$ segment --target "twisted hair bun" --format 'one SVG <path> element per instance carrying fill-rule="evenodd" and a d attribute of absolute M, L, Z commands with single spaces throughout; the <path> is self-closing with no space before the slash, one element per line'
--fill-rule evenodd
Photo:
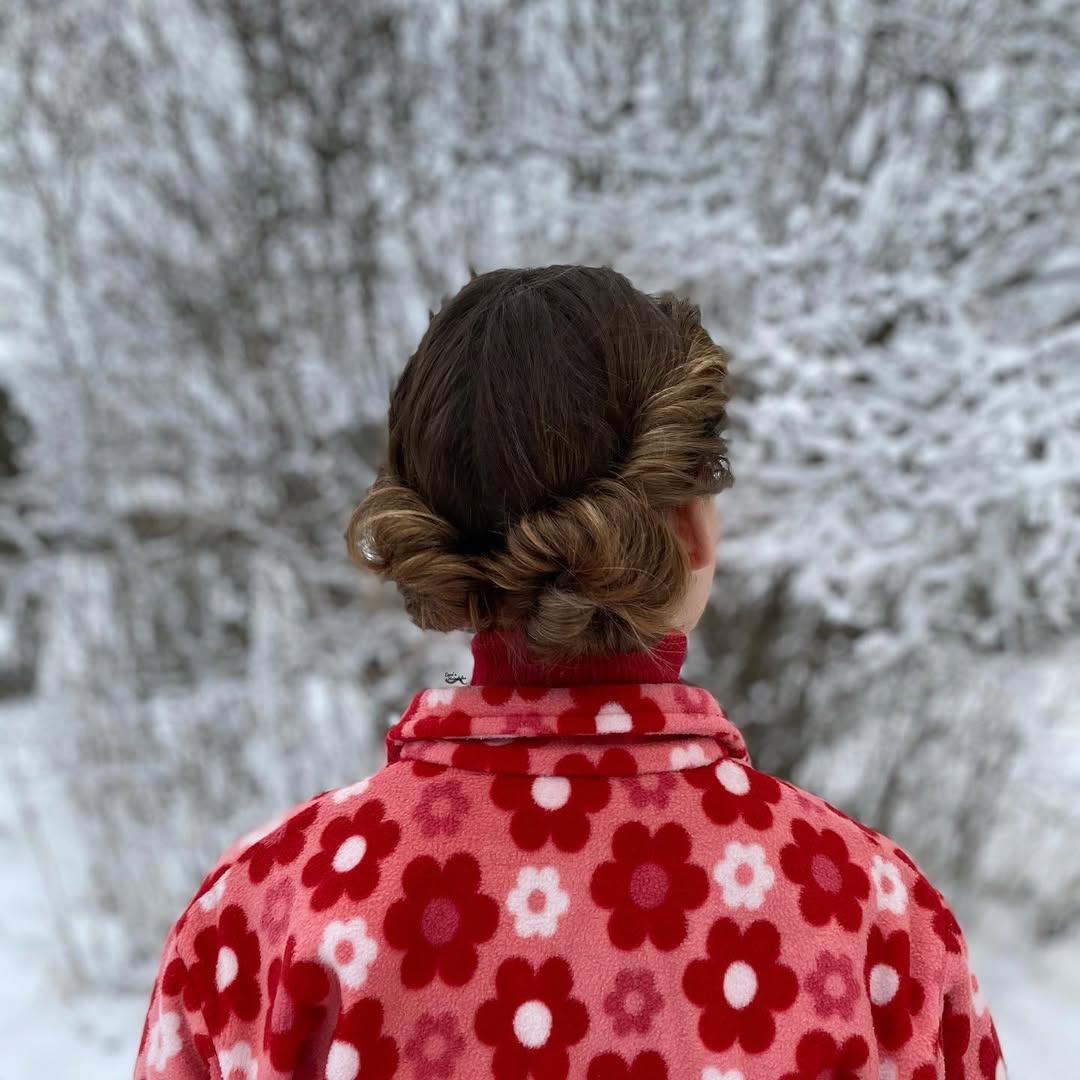
<path fill-rule="evenodd" d="M 439 630 L 513 628 L 521 631 L 531 652 L 544 657 L 651 649 L 670 629 L 690 579 L 689 559 L 666 512 L 696 496 L 718 492 L 732 483 L 721 427 L 725 418 L 727 358 L 701 327 L 698 307 L 672 295 L 647 296 L 609 268 L 553 267 L 537 271 L 496 271 L 475 278 L 434 317 L 391 398 L 389 459 L 349 523 L 346 535 L 354 562 L 397 584 L 410 617 L 421 627 Z"/>

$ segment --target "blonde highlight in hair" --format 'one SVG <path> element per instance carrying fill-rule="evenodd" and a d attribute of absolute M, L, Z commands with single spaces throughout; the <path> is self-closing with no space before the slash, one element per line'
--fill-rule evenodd
<path fill-rule="evenodd" d="M 535 270 L 502 270 L 475 277 L 434 316 L 391 395 L 389 459 L 349 522 L 346 537 L 353 562 L 396 584 L 416 625 L 441 631 L 510 628 L 520 631 L 531 653 L 544 658 L 649 650 L 669 631 L 690 583 L 690 563 L 667 512 L 697 496 L 715 494 L 733 483 L 722 432 L 726 403 L 727 356 L 702 328 L 698 306 L 670 294 L 644 295 L 611 268 L 557 266 Z"/>

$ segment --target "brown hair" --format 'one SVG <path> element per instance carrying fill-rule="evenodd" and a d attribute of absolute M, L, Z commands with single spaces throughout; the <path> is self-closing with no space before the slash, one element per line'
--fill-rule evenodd
<path fill-rule="evenodd" d="M 522 632 L 529 651 L 540 658 L 648 650 L 667 633 L 690 579 L 687 553 L 665 511 L 699 496 L 719 492 L 733 483 L 724 439 L 727 357 L 702 328 L 698 306 L 671 294 L 646 295 L 609 267 L 558 265 L 544 268 L 495 270 L 474 277 L 432 317 L 390 396 L 388 460 L 349 523 L 346 536 L 353 561 L 396 583 L 415 624 L 437 630 L 509 628 Z"/>

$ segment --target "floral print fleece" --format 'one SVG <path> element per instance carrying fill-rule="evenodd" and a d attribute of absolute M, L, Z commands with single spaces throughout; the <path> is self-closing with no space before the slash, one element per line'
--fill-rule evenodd
<path fill-rule="evenodd" d="M 528 1080 L 1003 1080 L 1005 1071 L 992 1019 L 970 971 L 964 936 L 943 898 L 897 845 L 817 798 L 752 768 L 742 737 L 708 693 L 680 681 L 686 635 L 672 632 L 651 654 L 627 654 L 545 668 L 516 662 L 504 636 L 476 634 L 471 684 L 421 691 L 387 736 L 388 764 L 370 778 L 318 796 L 225 853 L 168 935 L 135 1066 L 136 1080 L 386 1080 L 391 1077 Z"/>

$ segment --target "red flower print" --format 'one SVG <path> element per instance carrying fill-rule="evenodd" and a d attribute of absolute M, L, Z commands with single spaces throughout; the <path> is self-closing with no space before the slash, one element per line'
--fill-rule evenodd
<path fill-rule="evenodd" d="M 501 809 L 512 813 L 510 824 L 511 837 L 520 848 L 527 851 L 537 851 L 550 840 L 560 851 L 577 852 L 585 846 L 591 831 L 589 815 L 606 808 L 610 798 L 610 781 L 599 777 L 527 776 L 499 775 L 492 782 L 490 796 L 493 803 Z"/>
<path fill-rule="evenodd" d="M 424 785 L 421 797 L 413 812 L 413 819 L 418 822 L 422 835 L 427 838 L 439 835 L 457 835 L 470 806 L 460 781 L 453 777 Z"/>
<path fill-rule="evenodd" d="M 301 877 L 303 885 L 314 890 L 311 897 L 311 906 L 314 911 L 321 911 L 330 907 L 344 895 L 355 901 L 365 899 L 375 890 L 380 876 L 379 862 L 396 848 L 400 837 L 400 826 L 393 820 L 384 820 L 384 806 L 380 800 L 365 801 L 353 814 L 334 818 L 323 829 L 320 839 L 320 849 L 305 864 Z"/>
<path fill-rule="evenodd" d="M 505 686 L 487 685 L 482 688 L 481 697 L 487 704 L 498 707 L 507 703 L 516 694 L 522 701 L 533 702 L 541 700 L 549 690 L 543 686 L 532 687 L 528 686 Z"/>
<path fill-rule="evenodd" d="M 402 984 L 411 989 L 427 986 L 437 975 L 449 986 L 462 986 L 473 976 L 478 962 L 477 944 L 489 940 L 494 934 L 498 920 L 498 904 L 491 897 L 479 892 L 480 870 L 478 862 L 471 854 L 457 853 L 447 859 L 445 867 L 428 854 L 414 858 L 403 871 L 401 883 L 406 895 L 389 906 L 384 922 L 383 933 L 392 948 L 405 950 L 401 968 Z"/>
<path fill-rule="evenodd" d="M 727 758 L 704 767 L 686 769 L 682 774 L 692 786 L 704 790 L 702 809 L 713 822 L 724 825 L 730 824 L 741 818 L 751 829 L 766 830 L 774 823 L 772 805 L 779 803 L 781 798 L 781 785 L 773 778 Z"/>
<path fill-rule="evenodd" d="M 982 1076 L 987 1080 L 1003 1080 L 1004 1070 L 1000 1046 L 996 1031 L 992 1024 L 990 1033 L 982 1038 L 979 1045 L 979 1065 Z"/>
<path fill-rule="evenodd" d="M 433 762 L 422 759 L 412 761 L 412 773 L 417 777 L 426 778 L 446 773 L 448 766 L 441 763 Z"/>
<path fill-rule="evenodd" d="M 600 1055 L 591 1061 L 587 1074 L 587 1080 L 667 1080 L 668 1074 L 666 1065 L 662 1056 L 655 1051 L 640 1052 L 629 1065 L 618 1053 L 608 1052 Z"/>
<path fill-rule="evenodd" d="M 725 1051 L 737 1041 L 746 1053 L 760 1053 L 772 1046 L 776 1031 L 774 1014 L 790 1009 L 798 993 L 798 982 L 793 970 L 779 962 L 780 935 L 775 925 L 765 920 L 755 921 L 743 932 L 734 920 L 724 918 L 715 922 L 709 932 L 706 945 L 707 957 L 689 962 L 683 977 L 683 989 L 692 1003 L 703 1009 L 699 1022 L 699 1034 L 705 1046 L 712 1051 Z"/>
<path fill-rule="evenodd" d="M 248 927 L 246 914 L 239 905 L 228 905 L 222 911 L 217 924 L 206 927 L 197 934 L 193 944 L 196 960 L 188 968 L 183 997 L 184 1007 L 189 1011 L 202 1010 L 211 1036 L 217 1036 L 223 1029 L 232 1014 L 245 1021 L 255 1020 L 259 1012 L 261 1001 L 259 985 L 260 949 L 257 933 Z"/>
<path fill-rule="evenodd" d="M 911 1080 L 937 1080 L 938 1074 L 936 1066 L 932 1064 L 926 1064 L 916 1069 L 912 1076 Z"/>
<path fill-rule="evenodd" d="M 824 829 L 819 833 L 805 820 L 797 819 L 791 824 L 793 841 L 781 848 L 780 861 L 784 874 L 800 888 L 799 909 L 807 922 L 816 927 L 826 926 L 833 918 L 845 930 L 858 930 L 862 921 L 862 902 L 868 898 L 870 890 L 869 875 L 850 860 L 847 847 L 841 836 L 833 830 Z"/>
<path fill-rule="evenodd" d="M 267 835 L 249 847 L 239 856 L 238 863 L 247 863 L 249 877 L 252 883 L 258 884 L 266 879 L 275 864 L 286 866 L 299 857 L 305 847 L 305 834 L 316 819 L 318 809 L 316 805 L 309 805 L 283 822 Z"/>
<path fill-rule="evenodd" d="M 860 989 L 851 958 L 841 953 L 835 954 L 823 950 L 818 956 L 815 968 L 806 979 L 805 988 L 813 999 L 815 1012 L 822 1019 L 836 1014 L 845 1020 L 852 1020 Z"/>
<path fill-rule="evenodd" d="M 413 737 L 419 739 L 443 737 L 451 735 L 460 736 L 467 736 L 471 733 L 472 717 L 460 708 L 449 712 L 437 713 L 411 720 Z M 433 702 L 427 697 L 433 692 L 425 691 L 426 704 L 438 706 L 443 703 L 437 700 Z M 404 724 L 407 718 L 403 717 L 398 724 Z M 452 695 L 454 691 L 448 690 L 446 694 Z"/>
<path fill-rule="evenodd" d="M 945 1067 L 945 1080 L 964 1080 L 969 1075 L 965 1069 L 964 1060 L 970 1043 L 971 1029 L 970 1018 L 964 1013 L 955 1011 L 951 1001 L 946 997 L 945 1006 L 940 1035 Z"/>
<path fill-rule="evenodd" d="M 331 1080 L 388 1080 L 397 1071 L 398 1052 L 395 1040 L 382 1032 L 384 1013 L 382 1004 L 374 998 L 366 998 L 355 1003 L 339 1017 L 326 1060 L 325 1076 Z"/>
<path fill-rule="evenodd" d="M 910 941 L 906 931 L 898 930 L 887 936 L 875 925 L 870 931 L 864 965 L 864 985 L 869 994 L 874 1029 L 880 1044 L 887 1050 L 895 1050 L 902 1046 L 911 1038 L 913 1027 L 911 1018 L 920 1011 L 925 997 L 922 984 L 910 976 Z"/>
<path fill-rule="evenodd" d="M 283 957 L 274 958 L 270 966 L 268 980 L 268 1009 L 264 1033 L 264 1045 L 276 1070 L 291 1073 L 296 1066 L 304 1045 L 326 1016 L 326 1001 L 330 988 L 330 981 L 322 965 L 308 961 L 292 962 L 296 939 L 290 937 Z"/>
<path fill-rule="evenodd" d="M 462 740 L 451 755 L 451 762 L 454 767 L 471 771 L 513 774 L 527 774 L 529 766 L 529 749 L 517 738 L 500 738 L 489 740 L 473 738 Z"/>
<path fill-rule="evenodd" d="M 940 894 L 921 873 L 914 884 L 913 895 L 915 902 L 921 907 L 932 912 L 932 928 L 949 953 L 959 954 L 962 950 L 962 932 L 957 919 Z"/>
<path fill-rule="evenodd" d="M 827 1077 L 831 1080 L 861 1080 L 861 1071 L 869 1056 L 869 1046 L 861 1036 L 851 1036 L 840 1045 L 833 1036 L 822 1030 L 814 1030 L 803 1036 L 799 1041 L 796 1053 L 796 1070 L 785 1075 L 781 1080 L 818 1080 L 822 1077 Z"/>
<path fill-rule="evenodd" d="M 613 990 L 604 998 L 604 1012 L 612 1017 L 614 1033 L 620 1037 L 630 1033 L 647 1034 L 651 1028 L 655 1017 L 663 1009 L 663 998 L 657 990 L 655 976 L 647 968 L 622 969 L 616 975 Z"/>
<path fill-rule="evenodd" d="M 259 926 L 264 932 L 269 943 L 276 944 L 283 938 L 288 928 L 296 894 L 296 888 L 290 878 L 282 876 L 265 889 L 263 907 Z"/>
<path fill-rule="evenodd" d="M 637 771 L 637 762 L 632 753 L 622 748 L 612 748 L 604 751 L 597 762 L 592 762 L 584 752 L 575 752 L 560 757 L 553 766 L 552 771 L 555 775 L 614 776 L 633 776 Z"/>
<path fill-rule="evenodd" d="M 707 874 L 703 868 L 688 861 L 691 850 L 690 836 L 683 827 L 672 822 L 661 825 L 653 836 L 644 824 L 634 821 L 618 826 L 612 841 L 613 861 L 602 863 L 593 873 L 591 884 L 592 897 L 599 906 L 611 910 L 608 925 L 609 938 L 619 950 L 637 949 L 648 937 L 659 950 L 672 950 L 684 941 L 687 933 L 687 911 L 701 907 L 707 898 L 709 888 Z"/>
<path fill-rule="evenodd" d="M 911 868 L 916 873 L 916 880 L 912 892 L 915 903 L 932 913 L 932 928 L 942 942 L 948 952 L 959 955 L 962 950 L 962 931 L 953 913 L 941 895 L 921 872 L 915 862 L 901 848 L 894 848 L 894 855 Z"/>
<path fill-rule="evenodd" d="M 617 686 L 587 685 L 571 688 L 572 705 L 557 717 L 557 731 L 563 735 L 645 733 L 659 732 L 664 729 L 665 720 L 663 711 L 656 701 L 644 694 L 640 685 L 628 684 Z"/>
<path fill-rule="evenodd" d="M 677 783 L 675 775 L 670 772 L 659 772 L 629 779 L 626 784 L 626 790 L 632 805 L 639 809 L 651 806 L 666 809 Z"/>
<path fill-rule="evenodd" d="M 573 978 L 569 963 L 561 957 L 551 957 L 536 968 L 522 957 L 513 957 L 500 964 L 496 976 L 496 997 L 483 1002 L 475 1015 L 475 1031 L 482 1043 L 495 1048 L 492 1063 L 492 1075 L 498 1080 L 523 1080 L 531 1074 L 536 1080 L 565 1080 L 569 1070 L 567 1047 L 579 1043 L 590 1026 L 585 1004 L 571 996 Z"/>
<path fill-rule="evenodd" d="M 416 1077 L 429 1077 L 447 1080 L 453 1075 L 456 1064 L 466 1045 L 458 1020 L 453 1012 L 445 1011 L 438 1014 L 425 1012 L 418 1019 L 411 1038 L 404 1048 L 404 1057 L 411 1063 Z"/>

